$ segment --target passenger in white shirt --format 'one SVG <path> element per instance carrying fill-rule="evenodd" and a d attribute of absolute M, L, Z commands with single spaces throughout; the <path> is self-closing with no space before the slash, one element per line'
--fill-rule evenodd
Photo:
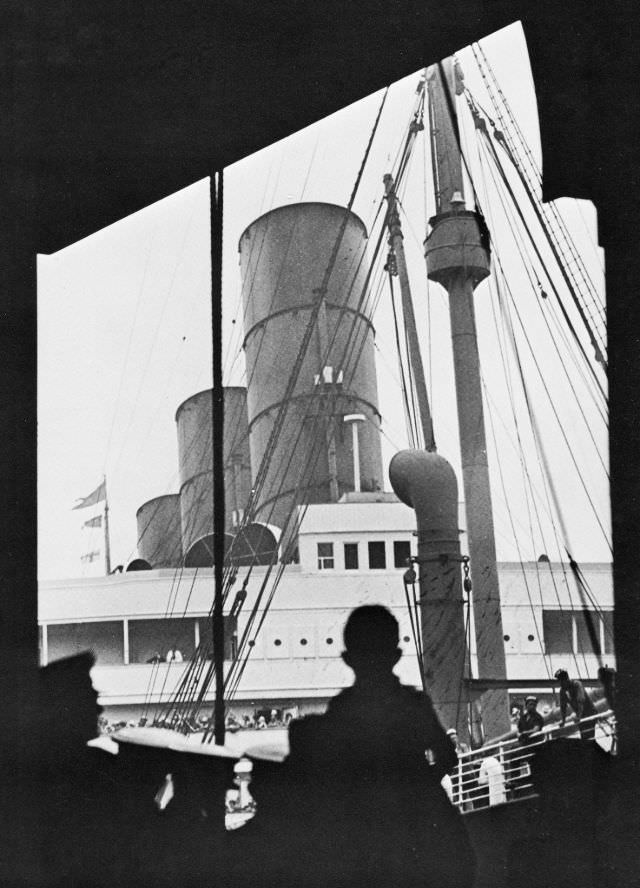
<path fill-rule="evenodd" d="M 176 649 L 171 649 L 167 652 L 166 661 L 167 663 L 171 662 L 182 663 L 183 661 L 183 656 L 179 649 L 175 648 Z"/>
<path fill-rule="evenodd" d="M 481 763 L 477 781 L 479 785 L 488 787 L 488 793 L 489 805 L 491 806 L 503 803 L 507 801 L 503 768 L 498 759 L 492 756 L 488 756 Z"/>

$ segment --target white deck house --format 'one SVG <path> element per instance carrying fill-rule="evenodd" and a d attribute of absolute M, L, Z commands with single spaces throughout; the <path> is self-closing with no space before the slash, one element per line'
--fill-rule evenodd
<path fill-rule="evenodd" d="M 342 628 L 351 609 L 365 603 L 381 603 L 391 608 L 400 623 L 403 656 L 396 670 L 403 681 L 418 685 L 419 675 L 402 579 L 408 555 L 416 550 L 414 513 L 388 494 L 381 494 L 378 502 L 348 502 L 308 506 L 299 536 L 299 564 L 287 566 L 255 645 L 232 705 L 237 712 L 248 713 L 258 708 L 297 706 L 301 712 L 322 708 L 328 699 L 351 681 L 351 671 L 341 662 Z M 137 719 L 171 696 L 203 633 L 210 633 L 209 612 L 213 597 L 213 570 L 201 569 L 135 571 L 101 578 L 52 581 L 39 584 L 39 615 L 42 663 L 91 648 L 97 657 L 93 678 L 110 721 Z M 572 674 L 595 680 L 598 665 L 591 648 L 577 589 L 568 567 L 546 561 L 499 564 L 499 572 L 508 679 L 548 679 L 562 666 Z M 610 564 L 580 564 L 598 612 L 592 608 L 605 662 L 612 666 L 612 576 Z M 267 571 L 266 567 L 254 567 L 247 589 L 248 595 L 238 619 L 237 633 L 240 638 Z M 179 649 L 184 663 L 148 663 L 157 654 L 164 658 L 171 647 Z M 240 568 L 235 588 L 240 588 L 245 572 Z M 551 693 L 541 685 L 541 703 Z"/>

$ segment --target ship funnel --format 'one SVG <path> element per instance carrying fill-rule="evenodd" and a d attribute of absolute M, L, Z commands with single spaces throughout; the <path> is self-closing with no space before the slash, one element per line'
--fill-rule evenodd
<path fill-rule="evenodd" d="M 148 501 L 139 508 L 136 514 L 138 534 L 138 550 L 139 558 L 147 562 L 154 568 L 174 568 L 180 566 L 182 562 L 181 520 L 180 509 L 180 498 L 178 494 L 168 494 Z"/>
<path fill-rule="evenodd" d="M 444 727 L 456 728 L 459 736 L 469 738 L 469 722 L 463 707 L 459 707 L 461 678 L 470 674 L 465 633 L 465 617 L 461 577 L 461 560 L 458 524 L 458 486 L 454 470 L 445 458 L 434 452 L 406 450 L 394 455 L 389 467 L 389 477 L 394 491 L 399 498 L 416 512 L 422 636 L 424 660 L 425 684 Z"/>
<path fill-rule="evenodd" d="M 212 534 L 214 505 L 213 496 L 213 413 L 212 390 L 205 390 L 190 397 L 179 406 L 176 413 L 180 482 L 180 502 L 182 533 L 182 551 L 192 566 L 204 566 L 211 558 L 206 540 Z M 247 421 L 246 390 L 242 387 L 225 387 L 224 392 L 224 434 L 223 449 L 225 480 L 225 532 L 231 534 L 240 523 L 250 495 L 250 464 Z"/>
<path fill-rule="evenodd" d="M 367 233 L 362 220 L 345 208 L 325 203 L 306 203 L 276 208 L 252 223 L 240 237 L 239 248 L 245 318 L 245 341 L 248 387 L 247 397 L 251 461 L 255 493 L 254 520 L 284 529 L 296 504 L 336 502 L 343 494 L 356 490 L 374 491 L 382 486 L 382 471 L 373 330 L 366 291 L 368 283 Z M 357 465 L 353 451 L 353 437 L 344 427 L 344 417 L 356 414 L 366 418 L 358 430 Z"/>

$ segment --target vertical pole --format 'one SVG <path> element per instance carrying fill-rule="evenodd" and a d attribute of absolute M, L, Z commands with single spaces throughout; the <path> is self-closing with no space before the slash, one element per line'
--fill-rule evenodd
<path fill-rule="evenodd" d="M 359 423 L 365 422 L 366 418 L 364 414 L 349 414 L 344 417 L 344 423 L 351 423 L 352 429 L 353 477 L 354 475 L 354 492 L 360 492 L 361 488 L 359 446 L 359 440 L 358 427 Z"/>
<path fill-rule="evenodd" d="M 232 487 L 233 493 L 233 506 L 231 523 L 232 527 L 237 527 L 242 521 L 240 513 L 241 505 L 241 495 L 240 478 L 242 465 L 240 456 L 234 453 L 231 458 L 231 462 L 233 477 L 233 483 Z M 226 504 L 226 512 L 229 513 L 229 504 Z"/>
<path fill-rule="evenodd" d="M 223 170 L 210 179 L 212 308 L 212 350 L 213 376 L 212 399 L 213 506 L 214 560 L 214 602 L 212 618 L 213 661 L 215 672 L 214 736 L 216 745 L 224 745 L 225 736 L 224 701 L 224 640 L 223 585 L 225 512 L 223 437 L 224 401 L 222 378 L 222 262 L 223 240 Z"/>
<path fill-rule="evenodd" d="M 479 676 L 485 678 L 506 678 L 506 670 L 491 495 L 485 434 L 481 378 L 473 301 L 473 283 L 463 271 L 451 280 L 449 287 L 449 302 L 460 437 L 461 458 L 473 591 L 473 608 Z M 483 695 L 481 702 L 484 729 L 487 737 L 496 736 L 508 730 L 508 691 L 494 690 Z"/>
<path fill-rule="evenodd" d="M 428 81 L 429 108 L 437 189 L 436 200 L 438 213 L 431 221 L 432 229 L 425 242 L 428 276 L 448 290 L 463 480 L 473 594 L 473 608 L 479 678 L 506 679 L 506 670 L 490 486 L 484 423 L 481 377 L 473 299 L 474 288 L 490 273 L 489 246 L 478 213 L 466 210 L 458 129 L 453 98 L 455 91 L 454 73 L 451 58 L 429 70 Z M 491 737 L 506 733 L 510 728 L 507 690 L 493 689 L 481 696 L 482 718 L 486 736 Z"/>
<path fill-rule="evenodd" d="M 104 515 L 104 533 L 105 541 L 104 539 L 105 551 L 105 572 L 108 576 L 111 572 L 110 538 L 109 527 L 109 512 L 107 492 L 106 476 L 103 477 L 104 483 L 105 498 Z"/>
<path fill-rule="evenodd" d="M 361 491 L 360 472 L 359 447 L 358 425 L 355 421 L 352 424 L 352 442 L 353 456 L 354 478 L 354 491 L 359 492 Z"/>
<path fill-rule="evenodd" d="M 403 237 L 397 206 L 394 181 L 392 175 L 386 174 L 383 179 L 388 206 L 387 217 L 387 224 L 389 231 L 389 244 L 395 253 L 401 294 L 403 316 L 407 335 L 409 358 L 412 368 L 425 447 L 428 452 L 436 450 L 424 370 L 417 331 L 404 250 Z"/>
<path fill-rule="evenodd" d="M 123 661 L 124 665 L 129 665 L 130 660 L 129 637 L 129 620 L 125 617 L 123 620 Z"/>
<path fill-rule="evenodd" d="M 330 359 L 328 344 L 327 315 L 326 308 L 326 290 L 319 288 L 313 292 L 320 301 L 317 322 L 317 335 L 319 358 L 319 384 L 323 393 L 322 397 L 328 409 L 323 410 L 320 405 L 320 413 L 325 415 L 326 427 L 325 433 L 327 452 L 329 492 L 329 502 L 337 502 L 339 497 L 336 444 L 335 439 L 335 422 L 334 418 L 336 402 L 334 385 L 337 379 L 338 369 L 330 365 L 331 379 L 325 379 L 325 369 Z M 324 394 L 325 386 L 329 388 L 328 393 Z"/>

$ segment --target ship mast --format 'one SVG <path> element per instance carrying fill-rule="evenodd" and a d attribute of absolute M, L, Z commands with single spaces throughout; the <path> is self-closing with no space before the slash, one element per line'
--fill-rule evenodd
<path fill-rule="evenodd" d="M 472 584 L 478 670 L 479 678 L 495 681 L 498 687 L 486 692 L 481 699 L 483 725 L 487 737 L 497 736 L 509 730 L 508 690 L 498 686 L 506 680 L 506 669 L 483 409 L 482 390 L 473 298 L 473 290 L 490 272 L 488 233 L 478 213 L 465 208 L 461 153 L 454 101 L 456 76 L 452 59 L 428 69 L 427 80 L 434 181 L 436 196 L 436 214 L 430 221 L 432 229 L 424 243 L 428 277 L 444 286 L 448 290 L 463 479 Z"/>
<path fill-rule="evenodd" d="M 403 236 L 397 205 L 397 200 L 394 180 L 390 174 L 386 174 L 383 179 L 388 207 L 386 222 L 389 233 L 389 245 L 394 255 L 400 287 L 403 314 L 407 336 L 409 358 L 415 383 L 417 400 L 425 448 L 429 452 L 436 450 L 432 420 L 415 318 L 404 249 Z M 417 131 L 414 121 L 414 133 Z"/>

